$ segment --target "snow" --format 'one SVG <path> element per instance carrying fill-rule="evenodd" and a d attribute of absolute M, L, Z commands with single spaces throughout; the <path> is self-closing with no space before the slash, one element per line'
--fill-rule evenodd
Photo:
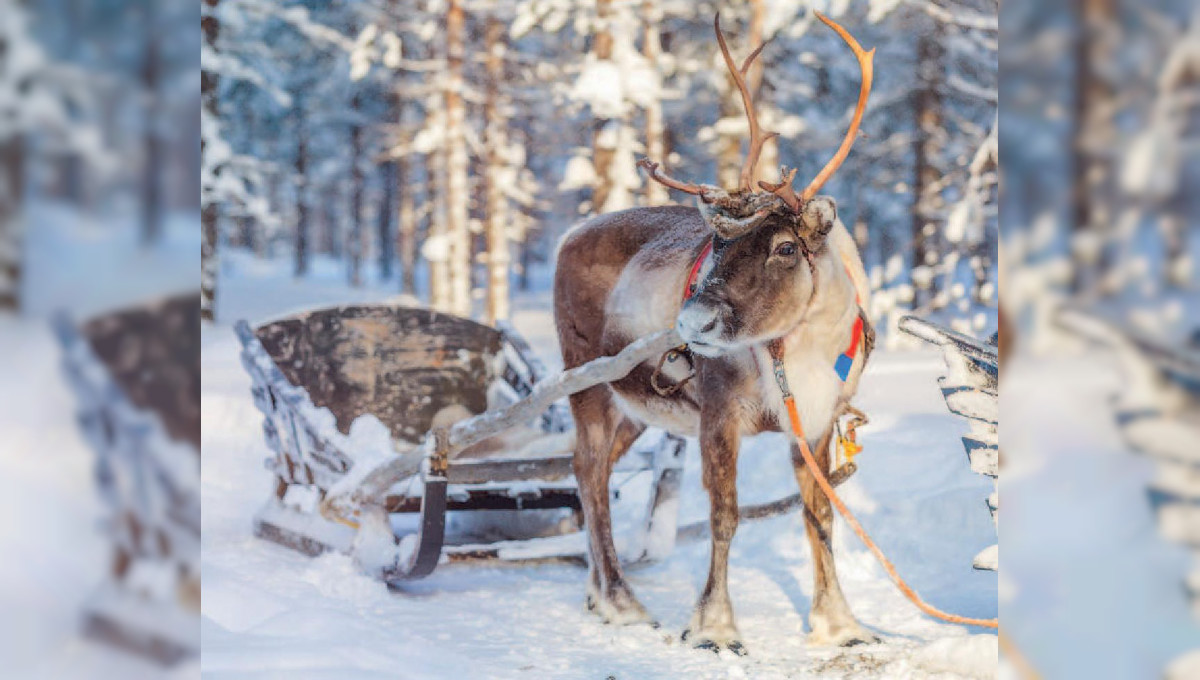
<path fill-rule="evenodd" d="M 997 637 L 993 635 L 976 635 L 963 638 L 947 638 L 936 641 L 916 651 L 910 661 L 912 667 L 933 674 L 941 674 L 955 677 L 978 678 L 982 679 L 995 677 L 998 660 L 998 651 Z M 902 661 L 892 671 L 899 676 L 903 667 Z"/>
<path fill-rule="evenodd" d="M 571 92 L 572 98 L 587 104 L 598 118 L 618 118 L 626 112 L 625 93 L 622 85 L 624 76 L 619 66 L 610 60 L 601 60 L 591 59 L 584 67 Z"/>
<path fill-rule="evenodd" d="M 581 155 L 573 155 L 568 161 L 561 181 L 558 186 L 559 191 L 565 191 L 590 187 L 596 180 L 595 170 L 588 157 Z"/>
<path fill-rule="evenodd" d="M 683 542 L 661 562 L 628 571 L 634 589 L 663 627 L 608 628 L 583 609 L 586 571 L 574 565 L 483 562 L 443 564 L 428 578 L 392 591 L 360 573 L 350 558 L 331 554 L 315 560 L 252 536 L 252 518 L 271 494 L 272 477 L 261 463 L 268 454 L 230 324 L 239 317 L 254 322 L 302 307 L 391 297 L 389 290 L 340 288 L 343 276 L 317 266 L 309 280 L 293 283 L 286 268 L 232 253 L 232 275 L 224 276 L 218 324 L 204 329 L 203 536 L 202 541 L 204 674 L 230 678 L 277 673 L 347 677 L 553 677 L 557 678 L 632 677 L 766 678 L 809 677 L 970 677 L 995 659 L 994 635 L 930 620 L 907 603 L 841 521 L 834 538 L 839 570 L 850 605 L 866 625 L 885 636 L 885 644 L 851 649 L 805 648 L 804 619 L 810 605 L 812 570 L 801 518 L 795 514 L 743 525 L 732 547 L 730 587 L 750 657 L 729 659 L 689 648 L 677 640 L 706 577 L 708 544 Z M 995 530 L 984 502 L 992 485 L 971 472 L 959 439 L 966 425 L 946 411 L 936 380 L 944 369 L 937 351 L 879 353 L 863 382 L 861 404 L 872 416 L 872 425 L 860 431 L 867 450 L 858 460 L 861 472 L 840 488 L 847 503 L 919 592 L 939 607 L 972 616 L 996 617 L 996 575 L 971 569 L 973 555 L 995 542 Z M 796 492 L 787 447 L 779 436 L 760 436 L 746 441 L 740 463 L 740 502 L 764 502 Z M 559 367 L 547 290 L 541 288 L 514 299 L 514 322 L 552 371 Z M 637 549 L 632 530 L 646 513 L 650 474 L 629 478 L 613 508 L 619 546 L 629 554 Z M 707 518 L 707 500 L 700 483 L 696 444 L 688 443 L 680 503 L 680 525 Z M 580 542 L 578 535 L 505 548 L 506 555 L 534 554 Z"/>

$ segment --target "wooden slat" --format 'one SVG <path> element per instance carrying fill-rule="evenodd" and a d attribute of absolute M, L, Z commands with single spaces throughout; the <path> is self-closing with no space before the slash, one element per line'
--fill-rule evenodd
<path fill-rule="evenodd" d="M 450 484 L 479 484 L 491 482 L 516 482 L 532 480 L 560 480 L 573 474 L 573 453 L 549 457 L 533 459 L 487 459 L 453 462 L 448 466 L 447 477 Z"/>

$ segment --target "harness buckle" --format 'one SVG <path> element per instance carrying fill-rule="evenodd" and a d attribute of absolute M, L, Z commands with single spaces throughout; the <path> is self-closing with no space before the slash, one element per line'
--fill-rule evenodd
<path fill-rule="evenodd" d="M 693 356 L 686 343 L 671 349 L 661 356 L 650 380 L 652 388 L 661 396 L 665 397 L 670 396 L 681 390 L 695 375 L 695 366 Z M 662 386 L 658 381 L 665 363 L 673 363 L 681 357 L 685 358 L 689 366 L 690 373 L 680 381 L 672 385 Z"/>

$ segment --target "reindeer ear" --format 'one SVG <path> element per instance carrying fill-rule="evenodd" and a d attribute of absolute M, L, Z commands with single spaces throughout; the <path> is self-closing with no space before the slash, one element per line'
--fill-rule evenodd
<path fill-rule="evenodd" d="M 800 216 L 800 236 L 805 242 L 811 252 L 818 252 L 823 248 L 827 236 L 837 218 L 836 202 L 827 196 L 817 196 L 805 203 Z"/>

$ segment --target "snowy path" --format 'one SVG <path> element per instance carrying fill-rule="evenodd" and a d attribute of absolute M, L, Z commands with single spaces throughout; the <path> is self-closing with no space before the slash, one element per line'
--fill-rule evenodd
<path fill-rule="evenodd" d="M 750 657 L 727 659 L 677 643 L 707 572 L 707 544 L 683 544 L 665 562 L 630 573 L 634 590 L 662 624 L 662 629 L 605 627 L 583 609 L 584 570 L 567 565 L 456 564 L 441 567 L 429 578 L 395 593 L 357 573 L 345 556 L 312 559 L 251 537 L 250 518 L 269 493 L 272 481 L 261 462 L 268 453 L 229 326 L 240 311 L 252 321 L 279 312 L 247 299 L 243 310 L 225 310 L 222 325 L 205 330 L 203 406 L 203 670 L 205 677 L 441 678 L 874 677 L 935 677 L 913 669 L 912 651 L 943 639 L 925 654 L 933 667 L 958 654 L 963 670 L 995 671 L 995 637 L 968 638 L 969 629 L 932 622 L 906 602 L 844 525 L 839 524 L 836 540 L 838 564 L 849 603 L 865 624 L 885 636 L 886 644 L 853 650 L 805 648 L 803 619 L 810 606 L 811 561 L 799 514 L 743 525 L 732 547 L 730 588 Z M 969 471 L 959 440 L 963 425 L 947 413 L 934 381 L 943 367 L 936 353 L 890 354 L 879 353 L 864 383 L 859 403 L 872 415 L 859 474 L 842 488 L 845 498 L 904 574 L 928 600 L 946 609 L 973 616 L 996 616 L 996 575 L 970 569 L 972 556 L 996 539 L 984 502 L 991 485 Z M 783 439 L 766 435 L 744 443 L 739 476 L 740 502 L 762 501 L 795 492 L 795 484 Z M 552 368 L 556 363 L 545 295 L 521 301 L 514 321 Z M 680 522 L 705 518 L 708 504 L 699 481 L 697 451 L 690 444 Z M 640 513 L 645 496 L 635 482 L 623 488 L 617 516 Z"/>

